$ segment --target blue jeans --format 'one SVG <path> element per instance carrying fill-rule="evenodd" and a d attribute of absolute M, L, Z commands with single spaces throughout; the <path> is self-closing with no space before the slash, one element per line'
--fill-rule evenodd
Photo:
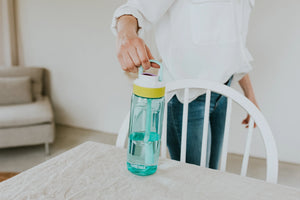
<path fill-rule="evenodd" d="M 211 95 L 209 125 L 208 129 L 207 158 L 206 168 L 207 167 L 214 169 L 218 169 L 220 156 L 222 150 L 227 104 L 227 98 L 219 94 L 212 92 Z M 204 115 L 206 94 L 205 94 L 198 97 L 193 101 L 189 103 L 188 112 L 187 141 L 186 163 L 200 165 L 203 130 Z M 180 160 L 181 138 L 182 124 L 183 104 L 179 101 L 175 95 L 168 103 L 167 139 L 167 144 L 172 160 Z M 232 78 L 225 84 L 230 86 Z"/>

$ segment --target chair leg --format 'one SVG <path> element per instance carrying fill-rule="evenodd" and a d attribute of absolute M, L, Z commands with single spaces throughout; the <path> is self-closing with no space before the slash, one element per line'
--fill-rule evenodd
<path fill-rule="evenodd" d="M 49 143 L 45 143 L 45 151 L 46 155 L 50 155 L 49 147 Z"/>

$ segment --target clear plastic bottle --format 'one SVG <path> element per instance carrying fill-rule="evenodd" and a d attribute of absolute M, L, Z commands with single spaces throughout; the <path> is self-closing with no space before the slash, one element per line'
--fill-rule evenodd
<path fill-rule="evenodd" d="M 130 121 L 128 143 L 127 164 L 128 170 L 133 173 L 142 176 L 150 175 L 151 174 L 156 173 L 160 150 L 160 142 L 163 122 L 164 100 L 165 87 L 164 86 L 160 79 L 162 77 L 144 73 L 139 73 L 139 78 L 134 82 L 133 95 L 132 93 L 130 116 Z M 151 62 L 155 62 L 161 66 L 159 62 L 151 60 Z"/>

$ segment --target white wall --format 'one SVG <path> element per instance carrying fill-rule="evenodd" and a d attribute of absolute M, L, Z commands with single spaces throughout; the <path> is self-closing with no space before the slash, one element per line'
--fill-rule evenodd
<path fill-rule="evenodd" d="M 300 163 L 300 132 L 299 125 L 300 119 L 299 115 L 300 111 L 300 81 L 299 77 L 300 71 L 300 61 L 299 57 L 300 47 L 300 25 L 299 21 L 300 17 L 300 0 L 284 0 L 279 1 L 265 0 L 256 2 L 251 19 L 248 38 L 248 46 L 255 60 L 253 63 L 254 69 L 250 74 L 252 79 L 258 102 L 274 134 L 278 148 L 280 160 L 291 162 Z M 239 116 L 241 112 L 235 110 L 233 118 L 236 123 L 232 130 L 231 145 L 231 151 L 240 153 L 244 142 L 240 142 L 246 133 L 244 129 L 237 125 L 243 118 Z M 263 156 L 263 151 L 261 142 L 257 136 L 252 143 L 253 154 L 257 156 Z"/>
<path fill-rule="evenodd" d="M 57 122 L 70 125 L 116 133 L 120 124 L 129 107 L 131 83 L 121 70 L 115 56 L 115 39 L 110 32 L 109 28 L 113 11 L 123 1 L 99 0 L 18 0 L 18 13 L 22 61 L 26 65 L 46 66 L 51 72 L 53 100 L 55 107 Z M 266 0 L 257 2 L 251 21 L 248 46 L 255 58 L 254 70 L 251 74 L 258 101 L 273 131 L 278 144 L 280 159 L 286 161 L 300 163 L 300 144 L 300 135 L 297 124 L 300 107 L 299 103 L 300 98 L 299 89 L 300 81 L 297 77 L 300 63 L 297 54 L 300 50 L 300 27 L 298 21 L 300 4 L 299 0 L 291 0 L 279 1 Z M 233 123 L 230 147 L 231 152 L 241 153 L 246 130 L 239 125 L 244 116 L 240 110 L 235 109 L 233 115 Z M 264 156 L 259 137 L 253 140 L 253 155 Z"/>
<path fill-rule="evenodd" d="M 22 61 L 20 62 L 27 66 L 32 65 L 39 66 L 43 66 L 49 69 L 51 73 L 52 90 L 52 94 L 57 122 L 64 124 L 109 132 L 117 132 L 120 125 L 129 108 L 131 84 L 120 68 L 115 55 L 115 39 L 110 30 L 110 26 L 112 15 L 114 10 L 120 3 L 120 1 L 102 0 L 21 0 L 17 2 L 20 37 Z"/>

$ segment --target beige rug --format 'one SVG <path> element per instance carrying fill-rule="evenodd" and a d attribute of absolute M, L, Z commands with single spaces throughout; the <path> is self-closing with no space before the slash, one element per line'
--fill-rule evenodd
<path fill-rule="evenodd" d="M 0 182 L 4 181 L 20 173 L 12 172 L 0 172 Z"/>

